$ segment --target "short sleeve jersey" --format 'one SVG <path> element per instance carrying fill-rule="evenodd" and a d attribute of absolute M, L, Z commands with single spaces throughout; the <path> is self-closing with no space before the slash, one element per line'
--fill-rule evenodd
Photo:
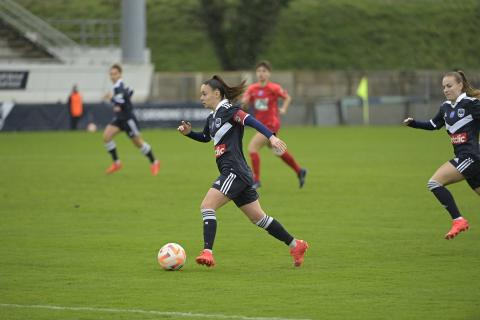
<path fill-rule="evenodd" d="M 264 124 L 269 125 L 276 122 L 280 122 L 278 110 L 278 98 L 286 99 L 288 93 L 279 84 L 272 82 L 268 82 L 264 87 L 259 83 L 252 84 L 247 89 L 245 93 L 245 99 L 253 106 L 256 118 Z"/>
<path fill-rule="evenodd" d="M 227 99 L 221 101 L 215 111 L 208 116 L 203 132 L 205 136 L 210 136 L 214 143 L 214 147 L 217 166 L 220 173 L 224 175 L 228 175 L 232 172 L 248 184 L 252 185 L 253 181 L 252 173 L 244 158 L 242 142 L 244 131 L 244 121 L 248 114 L 244 113 L 238 106 L 232 106 Z"/>
<path fill-rule="evenodd" d="M 115 117 L 120 120 L 125 120 L 134 117 L 133 112 L 133 106 L 131 102 L 131 98 L 133 94 L 133 90 L 125 85 L 122 79 L 120 79 L 113 85 L 113 94 L 111 100 L 112 104 L 121 108 L 121 112 L 115 112 Z"/>
<path fill-rule="evenodd" d="M 445 125 L 447 132 L 450 136 L 455 155 L 458 157 L 465 155 L 473 155 L 480 156 L 479 143 L 480 117 L 480 102 L 478 99 L 469 97 L 464 93 L 458 97 L 455 103 L 446 100 L 441 106 L 436 116 L 431 119 L 430 122 L 436 129 L 439 129 Z"/>

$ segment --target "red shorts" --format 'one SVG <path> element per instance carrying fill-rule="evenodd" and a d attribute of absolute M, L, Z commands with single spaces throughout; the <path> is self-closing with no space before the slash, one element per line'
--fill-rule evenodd
<path fill-rule="evenodd" d="M 270 119 L 266 120 L 260 119 L 256 119 L 258 120 L 263 124 L 271 131 L 276 134 L 279 132 L 280 126 L 281 124 L 279 119 Z"/>

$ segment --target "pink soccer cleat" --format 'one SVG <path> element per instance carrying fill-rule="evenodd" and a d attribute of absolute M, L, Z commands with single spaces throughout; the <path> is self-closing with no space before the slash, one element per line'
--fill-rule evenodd
<path fill-rule="evenodd" d="M 153 176 L 155 176 L 159 173 L 160 167 L 160 162 L 157 160 L 155 160 L 151 165 L 151 172 Z"/>
<path fill-rule="evenodd" d="M 445 239 L 450 240 L 454 238 L 461 232 L 465 231 L 469 229 L 469 225 L 467 220 L 463 218 L 457 220 L 453 220 L 451 229 L 450 230 L 445 236 Z"/>
<path fill-rule="evenodd" d="M 204 249 L 196 259 L 197 264 L 204 265 L 208 267 L 212 267 L 215 265 L 215 261 L 213 255 L 213 254 L 210 250 L 206 249 Z"/>
<path fill-rule="evenodd" d="M 290 253 L 293 258 L 295 267 L 300 267 L 303 263 L 305 254 L 309 246 L 307 242 L 303 240 L 296 240 L 296 246 L 290 250 Z"/>
<path fill-rule="evenodd" d="M 121 162 L 117 161 L 119 162 L 114 162 L 110 167 L 106 169 L 105 173 L 107 174 L 111 174 L 115 172 L 120 170 L 122 167 L 122 166 Z"/>

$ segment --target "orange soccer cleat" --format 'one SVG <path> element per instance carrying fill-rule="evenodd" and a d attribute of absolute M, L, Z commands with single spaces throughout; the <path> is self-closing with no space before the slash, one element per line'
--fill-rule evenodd
<path fill-rule="evenodd" d="M 467 220 L 463 218 L 457 220 L 453 220 L 451 229 L 450 230 L 445 236 L 445 239 L 449 240 L 454 238 L 461 232 L 465 231 L 469 229 L 469 225 Z"/>
<path fill-rule="evenodd" d="M 111 174 L 115 172 L 120 170 L 122 167 L 122 166 L 121 162 L 117 161 L 119 162 L 113 162 L 111 166 L 105 170 L 106 174 Z"/>
<path fill-rule="evenodd" d="M 157 160 L 155 160 L 151 165 L 151 172 L 153 176 L 155 176 L 159 173 L 160 167 L 160 162 Z"/>
<path fill-rule="evenodd" d="M 290 253 L 293 258 L 295 267 L 300 267 L 303 263 L 305 254 L 309 246 L 307 242 L 303 240 L 296 240 L 296 246 L 290 250 Z"/>
<path fill-rule="evenodd" d="M 212 251 L 207 249 L 204 249 L 196 259 L 197 264 L 204 265 L 205 265 L 208 267 L 213 267 L 215 264 L 215 262 Z"/>

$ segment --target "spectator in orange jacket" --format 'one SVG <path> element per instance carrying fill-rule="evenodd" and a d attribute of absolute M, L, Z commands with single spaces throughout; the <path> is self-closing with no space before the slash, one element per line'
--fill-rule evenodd
<path fill-rule="evenodd" d="M 70 129 L 72 130 L 76 130 L 77 128 L 78 122 L 82 116 L 83 114 L 83 106 L 82 97 L 78 90 L 78 89 L 77 85 L 73 85 L 72 91 L 69 97 L 68 102 L 70 118 Z"/>

